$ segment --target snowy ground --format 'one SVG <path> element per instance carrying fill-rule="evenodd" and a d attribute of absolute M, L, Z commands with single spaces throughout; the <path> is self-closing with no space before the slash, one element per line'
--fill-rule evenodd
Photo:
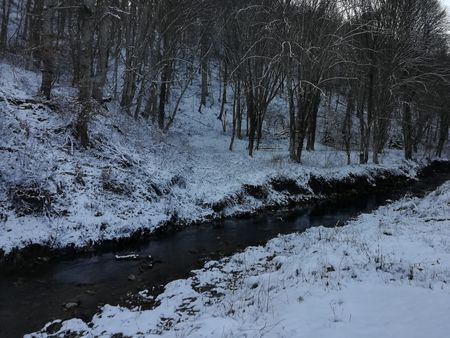
<path fill-rule="evenodd" d="M 115 333 L 128 337 L 286 337 L 401 338 L 444 338 L 449 336 L 450 328 L 450 181 L 424 198 L 407 198 L 383 207 L 371 214 L 364 214 L 340 228 L 311 228 L 304 233 L 281 236 L 272 240 L 265 247 L 251 247 L 231 257 L 206 263 L 203 269 L 194 271 L 191 278 L 170 283 L 157 299 L 159 305 L 152 310 L 128 309 L 107 305 L 87 324 L 77 319 L 52 324 L 56 334 L 35 333 L 27 337 L 58 337 L 75 330 L 82 337 L 112 337 Z"/>
<path fill-rule="evenodd" d="M 311 173 L 333 178 L 341 178 L 350 174 L 375 175 L 378 168 L 386 168 L 414 176 L 418 165 L 403 162 L 401 151 L 390 151 L 382 156 L 382 166 L 347 166 L 345 153 L 318 144 L 317 151 L 305 154 L 302 166 L 288 161 L 287 139 L 271 142 L 269 150 L 257 151 L 253 159 L 247 156 L 245 140 L 236 140 L 234 152 L 227 151 L 231 135 L 222 131 L 221 123 L 216 119 L 220 105 L 210 96 L 211 106 L 198 113 L 197 85 L 193 86 L 183 101 L 172 129 L 166 134 L 162 134 L 147 121 L 137 120 L 109 105 L 109 111 L 94 118 L 90 125 L 90 134 L 93 147 L 87 150 L 81 149 L 73 136 L 71 125 L 75 115 L 74 90 L 57 84 L 54 90 L 55 97 L 49 104 L 31 103 L 13 104 L 13 99 L 32 99 L 38 90 L 39 75 L 4 63 L 0 63 L 0 254 L 35 243 L 53 247 L 76 246 L 87 246 L 98 240 L 125 237 L 139 229 L 153 229 L 165 221 L 175 218 L 187 220 L 200 220 L 217 215 L 210 206 L 242 191 L 244 184 L 263 185 L 275 177 L 291 178 L 305 188 Z M 249 197 L 224 211 L 228 214 L 252 210 L 265 204 L 286 201 L 286 195 L 272 191 L 264 201 Z M 41 205 L 30 211 L 21 197 L 31 187 L 36 191 Z M 278 99 L 271 108 L 272 112 L 285 111 L 283 100 Z M 274 137 L 268 130 L 266 138 Z"/>

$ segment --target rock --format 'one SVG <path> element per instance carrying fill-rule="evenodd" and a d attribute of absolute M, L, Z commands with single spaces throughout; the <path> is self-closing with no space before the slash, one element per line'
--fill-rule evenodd
<path fill-rule="evenodd" d="M 65 309 L 69 310 L 75 308 L 79 306 L 79 303 L 75 302 L 69 302 L 64 305 Z"/>
<path fill-rule="evenodd" d="M 100 231 L 105 231 L 108 227 L 108 223 L 104 222 L 102 222 L 99 227 Z"/>
<path fill-rule="evenodd" d="M 141 272 L 141 273 L 146 270 L 152 269 L 153 267 L 153 263 L 151 262 L 147 262 L 149 263 L 144 263 L 139 266 L 139 272 Z"/>
<path fill-rule="evenodd" d="M 0 222 L 5 222 L 5 224 L 8 219 L 8 215 L 3 213 L 0 213 Z"/>
<path fill-rule="evenodd" d="M 52 323 L 47 326 L 46 327 L 45 332 L 48 334 L 54 334 L 61 330 L 62 326 L 62 322 L 59 320 L 56 321 Z"/>
<path fill-rule="evenodd" d="M 128 255 L 115 255 L 116 260 L 135 260 L 139 259 L 139 255 L 137 254 L 130 254 Z"/>
<path fill-rule="evenodd" d="M 50 261 L 50 258 L 48 257 L 43 256 L 45 257 L 37 257 L 37 261 L 44 263 L 46 263 Z"/>

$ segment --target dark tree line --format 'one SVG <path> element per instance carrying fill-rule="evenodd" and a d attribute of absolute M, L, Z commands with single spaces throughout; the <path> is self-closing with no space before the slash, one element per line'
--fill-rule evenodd
<path fill-rule="evenodd" d="M 68 74 L 79 91 L 75 123 L 76 134 L 83 145 L 89 145 L 88 122 L 98 105 L 108 99 L 118 100 L 124 112 L 155 124 L 163 131 L 167 131 L 175 119 L 181 100 L 195 79 L 199 80 L 200 114 L 211 94 L 210 77 L 213 64 L 220 67 L 220 92 L 213 95 L 220 99 L 220 110 L 216 113 L 226 129 L 227 122 L 226 102 L 232 106 L 230 151 L 236 138 L 247 140 L 249 155 L 260 148 L 269 106 L 278 95 L 284 97 L 287 103 L 289 146 L 291 160 L 301 162 L 302 150 L 315 151 L 319 108 L 331 97 L 339 97 L 346 105 L 343 122 L 340 127 L 343 147 L 347 151 L 349 163 L 352 144 L 359 143 L 360 163 L 367 163 L 371 152 L 373 162 L 378 163 L 380 154 L 390 141 L 390 129 L 401 124 L 401 142 L 406 159 L 411 159 L 421 147 L 433 148 L 439 157 L 448 138 L 450 114 L 448 101 L 450 66 L 446 29 L 446 15 L 437 0 L 137 0 L 0 0 L 0 49 L 5 53 L 22 54 L 30 65 L 42 71 L 41 94 L 47 99 L 51 99 L 53 86 L 59 74 Z M 356 140 L 351 130 L 360 130 Z"/>

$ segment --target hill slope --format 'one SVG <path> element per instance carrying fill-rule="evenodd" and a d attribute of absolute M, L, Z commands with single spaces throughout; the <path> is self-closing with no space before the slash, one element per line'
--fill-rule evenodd
<path fill-rule="evenodd" d="M 380 170 L 388 169 L 397 174 L 414 176 L 419 165 L 404 162 L 400 150 L 384 153 L 381 166 L 346 165 L 345 153 L 318 144 L 315 152 L 305 153 L 303 164 L 299 165 L 288 160 L 287 141 L 266 130 L 265 137 L 271 139 L 270 149 L 258 151 L 252 159 L 247 156 L 245 140 L 236 140 L 233 153 L 228 150 L 230 137 L 217 119 L 219 104 L 210 97 L 210 106 L 199 113 L 196 83 L 183 99 L 172 129 L 164 135 L 147 121 L 133 119 L 110 102 L 90 123 L 91 149 L 82 149 L 73 135 L 72 123 L 76 112 L 76 93 L 68 86 L 56 85 L 54 98 L 49 102 L 33 96 L 38 91 L 39 75 L 2 62 L 0 66 L 0 107 L 1 115 L 0 136 L 0 248 L 4 253 L 35 243 L 57 248 L 71 245 L 82 247 L 100 240 L 125 237 L 141 229 L 151 230 L 168 221 L 193 221 L 254 210 L 270 204 L 286 204 L 293 196 L 282 186 L 276 189 L 270 183 L 281 178 L 296 189 L 300 199 L 314 193 L 308 183 L 312 175 L 327 178 L 344 179 L 354 175 L 373 176 Z M 271 107 L 272 111 L 285 111 L 284 100 L 279 97 Z M 356 163 L 356 152 L 351 156 Z"/>

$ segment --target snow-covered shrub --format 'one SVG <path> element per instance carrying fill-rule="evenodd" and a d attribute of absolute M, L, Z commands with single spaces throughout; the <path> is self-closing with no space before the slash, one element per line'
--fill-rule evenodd
<path fill-rule="evenodd" d="M 112 177 L 112 171 L 110 167 L 109 167 L 102 169 L 101 176 L 100 178 L 103 189 L 109 192 L 111 192 L 118 195 L 128 195 L 132 192 L 130 188 L 127 184 L 120 182 L 116 179 Z"/>
<path fill-rule="evenodd" d="M 41 184 L 37 182 L 28 182 L 26 183 L 18 184 L 10 188 L 9 194 L 11 203 L 14 209 L 18 215 L 43 214 L 48 214 L 51 208 L 53 197 L 51 193 Z"/>

